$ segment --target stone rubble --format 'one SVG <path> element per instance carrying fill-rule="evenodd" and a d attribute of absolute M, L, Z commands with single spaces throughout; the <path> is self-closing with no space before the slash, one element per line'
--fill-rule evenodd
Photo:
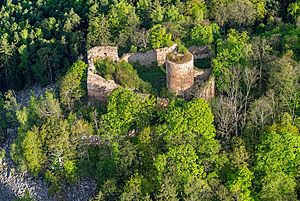
<path fill-rule="evenodd" d="M 14 163 L 10 155 L 10 149 L 13 142 L 17 136 L 17 128 L 10 128 L 6 131 L 7 136 L 4 142 L 0 144 L 0 150 L 5 149 L 5 157 L 1 160 L 0 158 L 0 201 L 12 201 L 18 197 L 24 196 L 25 191 L 28 191 L 30 195 L 34 200 L 39 201 L 87 201 L 94 197 L 96 193 L 97 185 L 96 181 L 88 178 L 82 178 L 76 183 L 70 186 L 64 186 L 62 191 L 66 192 L 64 197 L 61 197 L 49 194 L 48 189 L 49 187 L 43 177 L 35 177 L 27 172 L 20 172 L 17 167 Z M 43 95 L 47 90 L 55 90 L 55 85 L 50 85 L 44 88 L 36 87 L 21 91 L 15 93 L 18 102 L 22 105 L 27 105 L 31 95 L 34 94 L 37 96 Z"/>

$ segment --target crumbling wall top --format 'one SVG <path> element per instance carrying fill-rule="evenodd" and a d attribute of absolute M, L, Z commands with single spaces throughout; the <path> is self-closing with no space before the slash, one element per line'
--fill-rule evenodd
<path fill-rule="evenodd" d="M 188 50 L 192 55 L 193 53 L 194 59 L 199 59 L 208 58 L 213 56 L 211 50 L 209 46 L 192 46 L 188 48 Z"/>
<path fill-rule="evenodd" d="M 95 71 L 94 60 L 97 59 L 110 59 L 114 61 L 119 61 L 118 50 L 118 48 L 113 46 L 101 46 L 97 47 L 94 47 L 88 51 L 87 57 L 88 63 L 88 71 L 96 72 Z"/>

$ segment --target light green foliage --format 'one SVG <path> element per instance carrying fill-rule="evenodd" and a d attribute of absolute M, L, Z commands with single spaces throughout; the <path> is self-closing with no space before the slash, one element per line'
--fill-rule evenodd
<path fill-rule="evenodd" d="M 0 91 L 0 138 L 1 140 L 4 136 L 4 129 L 7 125 L 6 114 L 4 107 L 4 102 L 3 97 Z"/>
<path fill-rule="evenodd" d="M 210 44 L 214 41 L 214 37 L 218 37 L 220 35 L 219 30 L 220 29 L 218 25 L 213 23 L 214 24 L 206 25 L 200 25 L 196 26 L 191 30 L 190 37 L 191 38 L 190 43 L 193 45 L 201 46 Z"/>
<path fill-rule="evenodd" d="M 35 96 L 31 96 L 28 107 L 25 107 L 16 111 L 16 116 L 21 128 L 24 130 L 26 130 L 30 129 L 33 125 L 37 124 L 38 125 L 42 124 L 47 118 L 56 118 L 56 119 L 62 116 L 62 109 L 61 109 L 59 101 L 58 101 L 52 91 L 47 91 L 44 96 L 37 98 Z"/>
<path fill-rule="evenodd" d="M 116 81 L 126 88 L 132 88 L 141 90 L 143 92 L 150 92 L 151 90 L 151 86 L 149 83 L 145 82 L 141 79 L 139 77 L 136 70 L 133 67 L 133 66 L 128 63 L 124 62 L 120 62 L 116 67 L 115 75 Z"/>
<path fill-rule="evenodd" d="M 300 88 L 299 81 L 299 68 L 300 64 L 292 59 L 292 52 L 289 52 L 282 57 L 272 62 L 272 70 L 270 70 L 269 87 L 270 89 L 274 89 L 274 91 L 278 100 L 278 108 L 283 112 L 285 111 L 292 115 L 293 120 L 295 117 L 295 113 L 299 108 L 300 99 L 299 92 Z"/>
<path fill-rule="evenodd" d="M 14 161 L 19 165 L 22 170 L 26 169 L 36 176 L 41 173 L 45 173 L 45 177 L 55 191 L 60 189 L 61 182 L 73 182 L 77 180 L 78 174 L 77 159 L 86 150 L 82 146 L 83 141 L 82 140 L 93 134 L 93 129 L 89 123 L 84 120 L 78 118 L 73 113 L 68 120 L 63 118 L 59 103 L 52 93 L 47 92 L 44 97 L 37 98 L 32 97 L 28 106 L 22 109 L 17 111 L 17 116 L 20 123 L 17 140 L 15 142 L 12 146 L 11 154 Z"/>
<path fill-rule="evenodd" d="M 292 3 L 291 2 L 288 8 L 289 14 L 290 14 L 295 18 L 299 17 L 300 9 L 300 1 L 298 0 L 296 1 Z"/>
<path fill-rule="evenodd" d="M 125 46 L 127 42 L 128 39 L 134 34 L 137 29 L 138 25 L 140 24 L 140 20 L 138 16 L 136 15 L 134 6 L 126 1 L 127 0 L 121 0 L 121 1 L 111 6 L 108 16 L 109 25 L 112 35 L 116 37 L 114 41 L 116 45 L 117 44 L 121 46 Z"/>
<path fill-rule="evenodd" d="M 195 150 L 191 145 L 187 144 L 188 145 L 181 145 L 175 148 L 170 148 L 167 153 L 159 156 L 155 159 L 155 167 L 157 168 L 158 172 L 158 179 L 162 181 L 163 177 L 173 169 L 174 169 L 173 175 L 174 174 L 176 174 L 181 184 L 185 183 L 189 180 L 195 178 L 199 178 L 203 177 L 204 172 L 204 168 L 201 164 L 201 160 L 199 160 Z"/>
<path fill-rule="evenodd" d="M 165 175 L 167 176 L 163 177 L 161 183 L 159 191 L 157 195 L 156 196 L 156 200 L 162 201 L 166 200 L 173 201 L 179 201 L 178 197 L 177 189 L 177 185 L 175 180 L 174 177 L 173 177 L 169 175 Z"/>
<path fill-rule="evenodd" d="M 101 187 L 101 191 L 97 194 L 96 198 L 91 201 L 96 201 L 111 200 L 115 200 L 117 199 L 116 194 L 117 196 L 118 190 L 116 185 L 116 181 L 112 179 L 108 179 Z"/>
<path fill-rule="evenodd" d="M 11 126 L 15 126 L 17 125 L 17 121 L 16 112 L 20 109 L 20 105 L 17 101 L 15 96 L 15 92 L 11 90 L 8 90 L 4 95 L 4 102 L 3 107 L 5 111 L 6 124 L 8 124 Z"/>
<path fill-rule="evenodd" d="M 250 26 L 254 24 L 255 20 L 258 20 L 263 19 L 266 13 L 266 5 L 265 1 L 261 0 L 233 0 L 229 1 L 225 0 L 213 0 L 211 3 L 211 14 L 214 18 L 218 24 L 222 26 L 226 24 L 233 25 L 237 28 L 240 28 L 244 26 Z"/>
<path fill-rule="evenodd" d="M 122 172 L 124 172 L 124 174 L 129 174 L 133 168 L 133 164 L 136 162 L 137 154 L 136 145 L 132 143 L 128 142 L 130 141 L 126 141 L 120 144 L 119 155 L 119 166 Z"/>
<path fill-rule="evenodd" d="M 22 144 L 23 153 L 26 165 L 27 165 L 29 171 L 33 173 L 36 177 L 37 176 L 41 169 L 43 165 L 45 157 L 43 152 L 42 149 L 42 143 L 39 138 L 39 133 L 38 128 L 34 127 L 32 130 L 27 132 Z"/>
<path fill-rule="evenodd" d="M 68 180 L 68 181 L 72 182 L 76 181 L 77 177 L 76 179 L 78 168 L 76 165 L 76 161 L 68 161 L 68 160 L 63 164 L 64 172 L 65 170 L 65 175 Z"/>
<path fill-rule="evenodd" d="M 24 196 L 20 198 L 20 197 L 14 200 L 15 201 L 34 201 L 32 197 L 31 197 L 29 192 L 26 188 L 25 195 Z"/>
<path fill-rule="evenodd" d="M 278 124 L 274 124 L 269 128 L 266 131 L 263 135 L 262 142 L 258 146 L 258 150 L 256 154 L 256 163 L 255 167 L 256 173 L 260 182 L 260 188 L 259 195 L 261 199 L 269 199 L 292 200 L 296 200 L 295 187 L 296 189 L 296 177 L 299 167 L 300 152 L 299 145 L 300 141 L 298 128 L 291 124 L 291 118 L 288 114 L 282 117 L 282 122 Z"/>
<path fill-rule="evenodd" d="M 231 142 L 232 151 L 229 154 L 229 160 L 227 165 L 223 171 L 225 172 L 226 176 L 226 185 L 233 198 L 236 200 L 255 200 L 252 196 L 252 183 L 254 179 L 254 174 L 249 168 L 249 164 L 248 164 L 250 156 L 246 149 L 245 144 L 242 139 L 238 137 L 234 137 Z"/>
<path fill-rule="evenodd" d="M 77 61 L 77 62 L 73 64 L 71 68 L 63 79 L 61 83 L 60 90 L 60 99 L 62 104 L 70 110 L 74 107 L 75 102 L 79 100 L 80 98 L 84 96 L 85 92 L 84 88 L 82 87 L 85 85 L 86 79 L 87 69 L 87 65 L 82 61 Z"/>
<path fill-rule="evenodd" d="M 153 22 L 153 23 L 158 24 L 156 23 L 161 23 L 163 21 L 164 17 L 164 12 L 165 12 L 163 7 L 160 4 L 159 0 L 155 0 L 153 3 L 152 9 L 150 13 L 150 17 Z"/>
<path fill-rule="evenodd" d="M 205 18 L 207 13 L 207 7 L 205 3 L 205 1 L 201 0 L 187 0 L 186 3 L 185 7 L 186 11 L 185 10 L 186 15 L 190 16 L 192 20 L 193 20 L 195 24 L 201 23 Z"/>
<path fill-rule="evenodd" d="M 108 99 L 107 112 L 102 118 L 103 124 L 100 133 L 102 133 L 104 138 L 112 140 L 118 138 L 126 136 L 130 129 L 136 129 L 141 126 L 145 126 L 150 121 L 153 110 L 154 112 L 155 99 L 148 97 L 143 97 L 130 91 L 119 88 L 114 90 Z"/>
<path fill-rule="evenodd" d="M 115 79 L 114 78 L 114 75 L 116 71 L 116 64 L 113 62 L 109 60 L 98 60 L 100 61 L 96 61 L 95 64 L 96 69 L 99 74 L 106 79 L 111 80 Z"/>
<path fill-rule="evenodd" d="M 177 41 L 178 49 L 178 53 L 185 54 L 189 53 L 188 52 L 188 48 L 187 48 L 182 44 L 180 42 L 178 43 Z"/>
<path fill-rule="evenodd" d="M 104 15 L 100 15 L 98 16 L 93 17 L 88 21 L 90 21 L 88 29 L 87 42 L 89 47 L 91 48 L 95 46 L 105 45 L 109 45 L 113 42 L 111 42 L 111 36 L 112 38 L 110 31 L 110 25 L 107 19 Z"/>
<path fill-rule="evenodd" d="M 184 200 L 194 201 L 203 200 L 211 200 L 212 198 L 212 188 L 206 180 L 202 178 L 191 178 L 193 179 L 189 179 L 184 185 Z"/>
<path fill-rule="evenodd" d="M 150 46 L 154 49 L 166 47 L 171 45 L 172 39 L 172 35 L 166 32 L 168 31 L 163 26 L 159 24 L 154 26 L 150 29 L 150 37 L 149 35 Z"/>
<path fill-rule="evenodd" d="M 211 188 L 206 179 L 206 177 L 215 177 L 214 171 L 217 171 L 218 167 L 223 165 L 221 161 L 225 161 L 223 156 L 219 153 L 220 147 L 219 142 L 214 139 L 215 135 L 215 129 L 213 123 L 213 116 L 209 106 L 205 100 L 201 99 L 196 99 L 189 102 L 185 102 L 181 100 L 172 101 L 162 115 L 161 120 L 164 123 L 156 127 L 157 134 L 162 135 L 167 149 L 166 153 L 158 155 L 155 159 L 155 166 L 158 172 L 158 179 L 172 191 L 171 189 L 175 188 L 180 192 L 184 192 L 183 196 L 187 199 L 195 200 L 204 199 L 210 199 Z M 169 195 L 161 188 L 159 194 L 163 194 L 163 197 L 170 196 L 176 200 L 176 194 L 172 193 Z M 171 176 L 173 182 L 164 183 L 164 179 L 167 175 Z M 194 183 L 198 185 L 199 189 L 192 191 Z"/>
<path fill-rule="evenodd" d="M 135 201 L 142 200 L 142 177 L 137 174 L 136 174 L 132 176 L 127 183 L 126 183 L 120 198 L 121 201 L 130 201 L 137 200 Z"/>
<path fill-rule="evenodd" d="M 232 193 L 236 200 L 250 201 L 255 200 L 250 196 L 251 192 L 249 189 L 252 185 L 252 181 L 254 178 L 253 172 L 252 172 L 245 166 L 242 167 L 238 169 L 238 171 L 229 174 L 228 179 L 228 184 L 227 184 L 230 191 Z"/>
<path fill-rule="evenodd" d="M 165 21 L 172 22 L 178 22 L 184 20 L 184 16 L 180 13 L 179 9 L 174 5 L 173 5 L 166 7 L 165 16 Z"/>
<path fill-rule="evenodd" d="M 134 0 L 75 0 L 38 0 L 0 1 L 0 89 L 4 97 L 0 96 L 0 130 L 1 136 L 18 127 L 18 137 L 12 143 L 10 153 L 0 152 L 0 158 L 11 157 L 21 172 L 27 171 L 46 180 L 50 185 L 50 193 L 64 193 L 62 186 L 66 186 L 85 175 L 97 180 L 99 194 L 95 200 L 152 200 L 169 201 L 187 200 L 191 201 L 236 200 L 296 200 L 299 196 L 299 107 L 299 58 L 300 53 L 299 0 L 290 1 L 266 0 Z M 213 115 L 208 103 L 200 98 L 189 101 L 179 100 L 168 94 L 169 101 L 167 106 L 158 105 L 155 97 L 135 92 L 152 93 L 157 88 L 156 94 L 164 94 L 161 89 L 165 84 L 165 68 L 133 66 L 125 62 L 102 61 L 94 63 L 100 75 L 134 91 L 119 88 L 113 91 L 106 104 L 94 106 L 85 102 L 86 64 L 79 60 L 85 57 L 88 49 L 101 45 L 118 46 L 119 53 L 144 51 L 155 48 L 163 48 L 172 45 L 174 40 L 177 44 L 179 53 L 186 53 L 186 47 L 209 45 L 214 56 L 213 69 L 218 89 L 215 101 L 217 105 Z M 19 106 L 13 91 L 3 92 L 9 89 L 17 90 L 34 85 L 54 83 L 61 78 L 58 92 L 48 92 L 42 97 L 32 97 L 26 106 Z M 290 113 L 279 121 L 284 112 Z M 198 67 L 205 65 L 203 60 L 196 62 L 203 64 Z"/>
<path fill-rule="evenodd" d="M 229 80 L 230 76 L 230 69 L 235 66 L 242 65 L 244 66 L 246 64 L 248 56 L 251 52 L 251 46 L 248 42 L 249 38 L 247 32 L 240 33 L 235 30 L 231 29 L 228 34 L 226 40 L 221 40 L 217 41 L 217 54 L 213 61 L 214 69 L 213 67 L 213 72 L 217 79 L 217 88 L 222 91 L 228 89 Z"/>
<path fill-rule="evenodd" d="M 5 157 L 6 153 L 5 149 L 1 149 L 0 152 L 0 162 L 1 160 L 2 162 Z"/>
<path fill-rule="evenodd" d="M 157 132 L 163 135 L 168 147 L 177 146 L 181 144 L 187 144 L 189 143 L 195 146 L 199 145 L 199 143 L 203 140 L 200 138 L 204 138 L 203 142 L 206 143 L 211 140 L 215 137 L 215 129 L 213 124 L 214 118 L 212 113 L 210 107 L 206 101 L 202 99 L 196 99 L 189 102 L 179 101 L 172 101 L 169 105 L 163 117 L 165 123 L 157 127 Z"/>
<path fill-rule="evenodd" d="M 244 142 L 241 138 L 237 137 L 234 137 L 232 140 L 232 151 L 229 156 L 230 162 L 233 167 L 243 169 L 241 168 L 245 168 L 244 167 L 249 165 L 248 163 L 250 156 L 247 150 Z"/>
<path fill-rule="evenodd" d="M 128 22 L 128 18 L 131 12 L 132 13 L 134 14 L 134 7 L 126 1 L 125 0 L 121 0 L 120 2 L 112 6 L 109 16 L 109 20 L 111 28 L 114 32 L 121 30 Z"/>

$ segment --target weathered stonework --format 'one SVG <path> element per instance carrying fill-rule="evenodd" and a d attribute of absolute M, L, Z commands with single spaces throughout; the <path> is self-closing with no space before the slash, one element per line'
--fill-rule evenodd
<path fill-rule="evenodd" d="M 215 97 L 215 78 L 212 74 L 206 82 L 204 82 L 204 85 L 201 91 L 198 92 L 200 93 L 195 93 L 194 96 L 195 98 L 199 98 L 210 99 L 214 97 Z"/>
<path fill-rule="evenodd" d="M 114 61 L 119 61 L 118 51 L 117 47 L 109 46 L 101 46 L 99 47 L 95 47 L 89 50 L 87 55 L 89 71 L 95 71 L 95 68 L 94 63 L 95 59 L 110 59 Z"/>
<path fill-rule="evenodd" d="M 195 69 L 194 74 L 194 85 L 185 91 L 184 96 L 186 99 L 201 98 L 208 100 L 214 97 L 215 95 L 215 78 L 212 74 L 212 69 Z"/>
<path fill-rule="evenodd" d="M 159 49 L 155 49 L 144 52 L 133 53 L 129 53 L 122 56 L 121 59 L 129 63 L 139 63 L 139 64 L 144 66 L 159 65 L 164 65 L 166 61 L 166 55 L 171 52 L 175 50 L 177 46 L 177 44 L 172 45 L 174 46 Z"/>
<path fill-rule="evenodd" d="M 90 102 L 106 102 L 107 98 L 112 91 L 116 88 L 119 87 L 113 80 L 107 80 L 100 76 L 96 74 L 96 70 L 94 65 L 94 61 L 97 59 L 110 59 L 117 62 L 119 60 L 117 47 L 107 46 L 103 46 L 99 47 L 95 47 L 89 50 L 87 55 L 88 63 L 87 87 L 88 98 Z"/>
<path fill-rule="evenodd" d="M 194 62 L 193 55 L 189 53 L 188 53 L 190 56 L 190 60 L 186 62 L 182 63 L 178 63 L 168 60 L 166 62 L 166 69 L 167 87 L 169 91 L 174 93 L 177 95 L 181 95 L 194 84 Z"/>
<path fill-rule="evenodd" d="M 110 94 L 115 88 L 119 87 L 118 83 L 117 85 L 113 80 L 107 80 L 100 76 L 92 72 L 88 72 L 87 86 L 88 94 L 89 101 L 94 102 L 98 102 L 98 101 L 102 102 L 106 102 L 107 98 Z"/>
<path fill-rule="evenodd" d="M 167 55 L 172 52 L 178 47 L 175 43 L 173 46 L 165 48 L 152 50 L 142 53 L 131 53 L 123 55 L 120 60 L 118 55 L 118 51 L 117 47 L 106 46 L 93 48 L 88 51 L 88 64 L 87 87 L 88 97 L 90 102 L 106 102 L 108 97 L 115 88 L 120 87 L 120 85 L 116 84 L 114 80 L 107 80 L 97 74 L 94 64 L 95 59 L 106 59 L 108 58 L 116 62 L 122 60 L 131 63 L 139 63 L 144 66 L 159 65 L 166 65 L 167 82 L 166 84 L 168 89 L 178 95 L 181 95 L 185 97 L 199 97 L 209 99 L 215 96 L 215 82 L 214 78 L 211 74 L 211 69 L 205 70 L 201 70 L 194 67 L 194 59 L 210 57 L 212 55 L 207 47 L 198 47 L 194 46 L 189 48 L 191 57 L 191 59 L 184 63 L 176 63 L 171 61 L 167 61 Z M 165 105 L 167 101 L 159 99 L 158 104 Z"/>
<path fill-rule="evenodd" d="M 192 46 L 188 48 L 189 51 L 192 55 L 193 53 L 194 59 L 198 59 L 209 58 L 213 56 L 209 46 Z"/>

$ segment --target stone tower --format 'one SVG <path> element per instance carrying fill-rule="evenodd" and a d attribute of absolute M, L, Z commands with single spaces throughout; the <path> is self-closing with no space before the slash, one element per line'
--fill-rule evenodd
<path fill-rule="evenodd" d="M 167 58 L 166 65 L 166 73 L 167 87 L 169 91 L 174 93 L 177 95 L 183 95 L 186 90 L 193 86 L 194 82 L 194 59 L 192 54 L 188 52 L 184 55 L 176 55 L 170 56 Z M 183 57 L 180 59 L 176 59 L 176 57 Z"/>

